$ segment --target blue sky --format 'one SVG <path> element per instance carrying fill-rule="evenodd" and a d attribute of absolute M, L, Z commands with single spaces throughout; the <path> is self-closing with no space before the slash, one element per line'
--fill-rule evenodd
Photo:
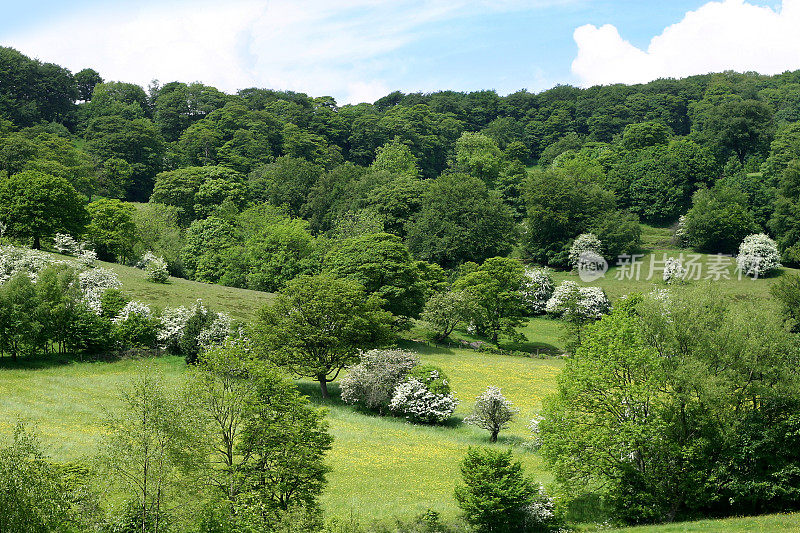
<path fill-rule="evenodd" d="M 150 80 L 202 81 L 228 91 L 255 85 L 335 96 L 339 102 L 371 101 L 392 90 L 414 91 L 495 89 L 502 94 L 523 88 L 539 91 L 559 83 L 584 84 L 645 81 L 661 76 L 678 76 L 724 69 L 753 70 L 769 73 L 800 68 L 800 0 L 771 1 L 741 0 L 700 1 L 568 0 L 286 0 L 170 1 L 30 0 L 26 2 L 1 0 L 0 43 L 46 61 L 59 63 L 75 71 L 91 65 L 106 78 L 147 84 Z"/>

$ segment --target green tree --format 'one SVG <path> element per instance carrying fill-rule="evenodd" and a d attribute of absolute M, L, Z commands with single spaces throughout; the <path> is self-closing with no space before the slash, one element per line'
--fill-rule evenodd
<path fill-rule="evenodd" d="M 661 122 L 646 122 L 642 123 L 630 124 L 624 128 L 622 139 L 622 146 L 629 150 L 639 149 L 651 146 L 667 144 L 671 133 L 670 128 Z"/>
<path fill-rule="evenodd" d="M 492 139 L 480 133 L 464 132 L 456 142 L 455 151 L 454 168 L 458 171 L 481 179 L 489 188 L 493 188 L 499 176 L 503 160 L 503 154 Z"/>
<path fill-rule="evenodd" d="M 369 294 L 375 294 L 386 302 L 383 308 L 399 317 L 418 317 L 425 300 L 425 287 L 420 277 L 419 271 L 408 250 L 399 237 L 385 233 L 378 233 L 346 239 L 335 245 L 325 258 L 324 268 L 334 276 L 351 279 L 361 284 Z"/>
<path fill-rule="evenodd" d="M 526 313 L 526 306 L 524 292 L 526 285 L 525 268 L 517 259 L 496 257 L 488 259 L 480 266 L 472 270 L 456 280 L 453 285 L 454 290 L 464 291 L 470 295 L 479 309 L 479 314 L 474 318 L 480 333 L 489 335 L 496 345 L 502 332 L 514 338 L 521 336 L 515 328 L 520 325 Z"/>
<path fill-rule="evenodd" d="M 197 218 L 203 218 L 196 211 L 197 206 L 202 211 L 202 215 L 208 216 L 211 205 L 220 204 L 228 197 L 232 195 L 236 196 L 240 207 L 243 200 L 244 190 L 234 192 L 235 184 L 241 183 L 241 176 L 236 172 L 228 168 L 219 166 L 206 166 L 204 167 L 188 167 L 159 173 L 156 177 L 152 194 L 149 201 L 155 203 L 174 206 L 181 210 L 181 223 L 185 226 Z M 227 188 L 223 185 L 221 191 L 213 191 L 213 184 L 227 184 Z"/>
<path fill-rule="evenodd" d="M 753 215 L 748 206 L 746 196 L 740 191 L 722 186 L 715 186 L 714 188 L 697 190 L 693 198 L 693 204 L 686 216 L 686 228 L 690 243 L 699 251 L 731 254 L 737 251 L 739 245 L 746 236 L 759 231 Z"/>
<path fill-rule="evenodd" d="M 503 452 L 489 448 L 478 448 L 470 447 L 461 465 L 461 472 L 464 484 L 456 487 L 455 498 L 464 513 L 466 520 L 480 532 L 493 533 L 509 533 L 522 531 L 525 518 L 524 506 L 531 501 L 535 490 L 531 481 L 525 477 L 521 463 L 513 459 L 511 450 Z"/>
<path fill-rule="evenodd" d="M 780 186 L 774 206 L 774 212 L 769 222 L 769 228 L 775 235 L 784 262 L 791 264 L 800 264 L 800 161 L 793 160 L 787 163 L 786 168 L 781 172 Z"/>
<path fill-rule="evenodd" d="M 479 314 L 479 309 L 471 293 L 464 291 L 453 291 L 449 290 L 433 294 L 426 303 L 421 315 L 421 319 L 428 323 L 433 330 L 437 341 L 441 341 L 445 339 L 461 324 L 467 323 Z"/>
<path fill-rule="evenodd" d="M 394 174 L 411 178 L 417 178 L 420 172 L 416 158 L 406 144 L 401 143 L 398 137 L 377 149 L 375 159 L 370 167 L 378 171 L 384 171 Z"/>
<path fill-rule="evenodd" d="M 19 355 L 24 355 L 34 352 L 38 347 L 36 341 L 39 337 L 41 325 L 37 319 L 36 308 L 38 303 L 36 289 L 27 273 L 19 273 L 0 286 L 0 352 L 10 354 L 15 361 Z"/>
<path fill-rule="evenodd" d="M 129 263 L 134 259 L 133 251 L 135 246 L 136 230 L 134 219 L 135 208 L 130 204 L 114 199 L 101 199 L 88 204 L 87 209 L 91 220 L 86 227 L 86 235 L 101 260 Z"/>
<path fill-rule="evenodd" d="M 83 198 L 65 179 L 38 172 L 26 171 L 4 179 L 0 178 L 0 219 L 7 227 L 7 234 L 21 238 L 32 238 L 34 248 L 39 249 L 43 238 L 51 237 L 57 232 L 61 232 L 76 235 L 82 232 L 87 216 Z"/>
<path fill-rule="evenodd" d="M 124 407 L 117 415 L 109 418 L 102 446 L 103 460 L 114 475 L 114 481 L 120 484 L 130 500 L 137 526 L 144 531 L 148 524 L 154 533 L 166 530 L 165 521 L 177 497 L 177 482 L 181 472 L 189 471 L 198 458 L 191 453 L 194 434 L 191 428 L 191 417 L 175 398 L 170 395 L 164 377 L 151 368 L 144 367 L 137 377 L 123 389 L 121 394 Z"/>
<path fill-rule="evenodd" d="M 90 68 L 85 68 L 75 74 L 74 78 L 78 91 L 78 98 L 85 102 L 91 101 L 95 87 L 99 84 L 103 83 L 103 79 L 98 72 Z"/>
<path fill-rule="evenodd" d="M 490 257 L 505 255 L 510 252 L 516 240 L 516 232 L 511 213 L 499 197 L 489 191 L 480 179 L 461 174 L 445 174 L 428 183 L 423 196 L 421 210 L 409 222 L 407 228 L 407 240 L 409 248 L 416 257 L 449 268 L 468 261 L 480 262 Z"/>
<path fill-rule="evenodd" d="M 297 375 L 311 377 L 319 382 L 323 398 L 328 398 L 327 384 L 335 379 L 343 368 L 358 362 L 358 353 L 362 350 L 382 345 L 390 339 L 391 314 L 381 309 L 382 300 L 375 295 L 367 295 L 361 285 L 353 281 L 334 278 L 328 275 L 300 276 L 289 282 L 272 306 L 266 308 L 261 312 L 256 328 L 257 343 L 263 355 L 269 360 L 288 369 Z"/>

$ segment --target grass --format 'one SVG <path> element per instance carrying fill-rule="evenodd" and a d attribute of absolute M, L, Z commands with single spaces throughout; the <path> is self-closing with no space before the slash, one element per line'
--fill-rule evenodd
<path fill-rule="evenodd" d="M 114 271 L 122 283 L 124 291 L 133 299 L 142 301 L 161 309 L 168 307 L 187 306 L 200 299 L 210 308 L 215 311 L 224 311 L 237 320 L 248 321 L 254 318 L 259 309 L 273 300 L 274 294 L 264 292 L 223 286 L 192 281 L 180 278 L 170 277 L 168 284 L 160 284 L 147 281 L 143 270 L 114 263 L 98 261 L 97 265 Z"/>
<path fill-rule="evenodd" d="M 329 408 L 330 430 L 335 440 L 327 462 L 333 468 L 321 503 L 330 516 L 357 515 L 365 520 L 396 515 L 410 517 L 432 508 L 446 517 L 456 516 L 457 508 L 451 492 L 459 476 L 459 463 L 470 445 L 488 445 L 488 432 L 458 422 L 469 412 L 474 397 L 490 384 L 502 387 L 504 392 L 520 409 L 520 416 L 500 438 L 497 447 L 514 446 L 527 471 L 543 482 L 551 480 L 539 457 L 520 445 L 527 440 L 527 422 L 538 411 L 542 397 L 552 392 L 562 362 L 484 354 L 469 350 L 432 348 L 416 343 L 406 343 L 405 348 L 418 350 L 423 361 L 441 366 L 450 377 L 455 394 L 462 401 L 451 424 L 444 427 L 417 426 L 396 418 L 383 418 L 359 412 L 335 399 L 322 402 L 315 382 L 301 381 L 299 386 L 313 401 Z M 140 363 L 130 360 L 112 362 L 89 362 L 43 366 L 23 363 L 0 371 L 0 439 L 7 441 L 18 418 L 23 418 L 35 424 L 50 456 L 59 461 L 71 461 L 94 456 L 103 433 L 103 420 L 120 407 L 119 389 L 140 371 Z M 183 360 L 177 357 L 160 357 L 151 362 L 177 387 L 186 368 Z M 335 384 L 330 391 L 338 392 Z"/>
<path fill-rule="evenodd" d="M 634 527 L 615 530 L 627 533 L 755 533 L 787 533 L 800 531 L 800 513 L 792 514 L 777 514 L 752 517 L 733 518 L 716 520 L 705 520 L 662 525 Z"/>

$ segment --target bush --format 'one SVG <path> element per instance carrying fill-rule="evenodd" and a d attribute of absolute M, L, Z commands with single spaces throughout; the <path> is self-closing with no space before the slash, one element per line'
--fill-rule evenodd
<path fill-rule="evenodd" d="M 389 408 L 394 412 L 405 417 L 411 421 L 430 424 L 442 423 L 449 419 L 458 404 L 457 399 L 450 394 L 437 394 L 430 391 L 424 383 L 410 376 L 408 379 L 396 387 Z"/>
<path fill-rule="evenodd" d="M 683 280 L 687 273 L 687 270 L 683 266 L 680 260 L 672 258 L 668 258 L 665 263 L 662 279 L 668 284 L 670 284 L 683 281 Z"/>
<path fill-rule="evenodd" d="M 694 194 L 692 207 L 686 215 L 686 231 L 692 246 L 699 251 L 714 253 L 734 253 L 738 244 L 748 235 L 758 230 L 758 226 L 753 215 L 748 206 L 747 199 L 744 193 L 734 189 L 718 186 L 711 189 L 700 189 Z"/>
<path fill-rule="evenodd" d="M 157 344 L 158 332 L 160 324 L 147 305 L 137 301 L 130 301 L 122 308 L 113 320 L 117 328 L 122 349 L 133 348 L 155 348 Z"/>
<path fill-rule="evenodd" d="M 532 314 L 541 314 L 545 313 L 547 301 L 551 298 L 555 286 L 549 269 L 545 268 L 532 268 L 526 270 L 526 283 L 524 291 L 524 298 L 529 309 Z"/>
<path fill-rule="evenodd" d="M 780 256 L 776 242 L 766 235 L 762 233 L 760 234 L 753 234 L 746 237 L 739 247 L 739 254 L 737 257 L 737 265 L 741 272 L 754 278 L 766 276 L 781 266 L 780 261 Z"/>
<path fill-rule="evenodd" d="M 455 497 L 467 520 L 479 533 L 518 533 L 527 531 L 548 530 L 539 526 L 538 517 L 545 514 L 534 508 L 536 490 L 533 484 L 524 474 L 521 462 L 513 460 L 511 449 L 504 452 L 489 448 L 476 448 L 470 447 L 461 465 L 461 471 L 464 484 L 455 488 Z M 525 525 L 532 522 L 537 524 L 532 528 L 526 529 Z"/>
<path fill-rule="evenodd" d="M 507 428 L 509 423 L 519 411 L 514 405 L 502 395 L 500 388 L 493 386 L 489 386 L 482 394 L 477 397 L 472 413 L 464 419 L 465 423 L 477 426 L 490 432 L 490 442 L 496 442 L 499 432 L 503 429 Z"/>
<path fill-rule="evenodd" d="M 563 281 L 555 290 L 545 308 L 548 313 L 559 315 L 567 319 L 597 319 L 610 310 L 610 302 L 601 287 L 588 287 L 580 286 L 574 281 Z"/>
<path fill-rule="evenodd" d="M 167 263 L 163 257 L 157 256 L 152 252 L 148 251 L 142 256 L 141 260 L 137 263 L 137 267 L 145 270 L 147 280 L 154 283 L 167 283 L 169 276 L 169 272 Z"/>
<path fill-rule="evenodd" d="M 575 238 L 569 250 L 569 262 L 572 267 L 576 268 L 581 257 L 587 254 L 591 254 L 603 257 L 603 246 L 600 240 L 592 233 L 584 233 Z"/>
<path fill-rule="evenodd" d="M 371 350 L 362 354 L 360 363 L 350 367 L 346 376 L 342 378 L 340 385 L 342 401 L 351 404 L 358 404 L 370 409 L 377 409 L 382 413 L 388 406 L 392 398 L 394 391 L 398 384 L 402 382 L 412 368 L 419 362 L 415 354 L 397 349 Z"/>
<path fill-rule="evenodd" d="M 434 365 L 426 364 L 413 367 L 409 373 L 409 376 L 414 378 L 423 383 L 428 390 L 435 394 L 446 395 L 450 393 L 449 379 L 442 369 Z"/>

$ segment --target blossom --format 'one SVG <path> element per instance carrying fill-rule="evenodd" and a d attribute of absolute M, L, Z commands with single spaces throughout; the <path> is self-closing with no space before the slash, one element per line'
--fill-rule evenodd
<path fill-rule="evenodd" d="M 147 318 L 152 318 L 152 311 L 148 305 L 138 301 L 130 301 L 124 306 L 113 320 L 114 324 L 120 324 L 128 320 L 132 316 L 139 316 Z"/>
<path fill-rule="evenodd" d="M 554 284 L 548 268 L 532 268 L 525 271 L 526 277 L 523 291 L 524 299 L 533 314 L 541 314 L 545 312 L 546 304 L 552 295 L 554 288 Z"/>
<path fill-rule="evenodd" d="M 555 290 L 545 306 L 548 313 L 566 316 L 576 316 L 580 318 L 599 318 L 610 310 L 611 306 L 609 301 L 601 287 L 579 286 L 575 281 L 563 281 Z"/>
<path fill-rule="evenodd" d="M 411 420 L 426 423 L 441 423 L 447 420 L 452 414 L 459 402 L 452 394 L 437 394 L 429 391 L 425 384 L 414 377 L 410 377 L 396 387 L 389 407 L 392 411 L 402 415 Z"/>
<path fill-rule="evenodd" d="M 737 265 L 740 271 L 755 278 L 766 275 L 780 267 L 780 255 L 775 241 L 763 233 L 761 234 L 752 234 L 746 237 L 740 246 L 737 258 Z"/>
<path fill-rule="evenodd" d="M 602 257 L 602 243 L 597 236 L 592 233 L 584 233 L 575 238 L 570 248 L 569 255 L 569 263 L 576 268 L 582 256 L 590 253 L 596 256 Z"/>
<path fill-rule="evenodd" d="M 688 271 L 683 266 L 680 260 L 672 258 L 668 258 L 665 263 L 663 274 L 663 279 L 666 283 L 671 284 L 677 282 L 683 281 Z"/>

